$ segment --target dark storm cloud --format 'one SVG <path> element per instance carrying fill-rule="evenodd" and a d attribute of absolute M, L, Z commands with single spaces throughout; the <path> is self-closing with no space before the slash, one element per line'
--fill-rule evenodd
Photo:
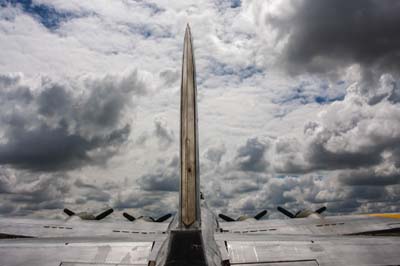
<path fill-rule="evenodd" d="M 105 158 L 89 155 L 89 151 L 99 148 L 107 149 L 108 147 L 118 146 L 128 138 L 130 130 L 129 126 L 114 131 L 109 135 L 105 135 L 88 139 L 79 135 L 69 133 L 66 127 L 61 126 L 53 129 L 45 126 L 33 130 L 22 130 L 13 135 L 11 139 L 5 144 L 0 146 L 0 164 L 10 165 L 17 168 L 44 171 L 71 169 L 79 167 L 85 164 L 101 163 Z M 109 156 L 113 155 L 110 152 Z"/>
<path fill-rule="evenodd" d="M 345 172 L 339 175 L 339 180 L 342 184 L 352 186 L 384 186 L 391 185 L 400 184 L 400 171 L 398 170 L 391 173 L 389 169 L 381 173 L 375 169 L 361 169 L 363 170 Z"/>
<path fill-rule="evenodd" d="M 80 82 L 69 81 L 62 84 L 47 79 L 43 79 L 39 88 L 32 88 L 24 84 L 20 76 L 0 75 L 0 83 L 3 87 L 0 93 L 0 121 L 3 132 L 3 140 L 0 146 L 0 164 L 7 165 L 17 168 L 44 171 L 66 170 L 80 167 L 89 164 L 104 164 L 128 138 L 130 133 L 130 125 L 123 122 L 123 111 L 131 103 L 133 97 L 144 93 L 144 86 L 138 79 L 135 71 L 121 76 L 112 76 L 108 75 L 102 78 L 87 78 Z"/>
<path fill-rule="evenodd" d="M 327 72 L 339 67 L 353 63 L 360 63 L 366 69 L 376 69 L 380 71 L 396 72 L 400 71 L 400 26 L 400 2 L 391 0 L 356 0 L 352 1 L 342 0 L 331 1 L 327 0 L 317 1 L 307 1 L 296 2 L 294 15 L 286 18 L 272 17 L 267 17 L 267 21 L 279 29 L 282 36 L 290 36 L 283 52 L 290 71 L 298 73 L 304 71 L 317 72 Z"/>
<path fill-rule="evenodd" d="M 41 92 L 37 98 L 38 110 L 39 113 L 45 116 L 50 117 L 58 114 L 62 114 L 68 111 L 70 105 L 73 104 L 73 100 L 62 85 L 56 84 L 52 84 L 45 89 L 45 90 Z"/>

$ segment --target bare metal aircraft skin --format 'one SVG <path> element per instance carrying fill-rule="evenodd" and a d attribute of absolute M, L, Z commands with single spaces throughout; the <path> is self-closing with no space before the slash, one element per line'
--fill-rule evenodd
<path fill-rule="evenodd" d="M 250 218 L 242 217 L 235 219 L 223 214 L 219 215 L 225 222 L 219 222 L 216 215 L 208 208 L 199 191 L 199 167 L 196 92 L 196 76 L 190 27 L 186 28 L 184 43 L 181 94 L 181 164 L 180 203 L 177 215 L 171 219 L 169 214 L 158 219 L 150 218 L 137 219 L 129 214 L 123 213 L 129 221 L 111 222 L 100 221 L 113 211 L 109 210 L 97 215 L 75 213 L 69 210 L 63 210 L 71 217 L 66 220 L 46 220 L 18 218 L 0 218 L 0 236 L 7 239 L 0 240 L 0 266 L 79 266 L 96 265 L 100 266 L 123 265 L 175 266 L 180 265 L 276 265 L 280 266 L 331 265 L 400 265 L 400 214 L 378 214 L 322 217 L 323 207 L 314 212 L 306 211 L 293 214 L 282 208 L 278 209 L 292 219 L 276 220 L 258 220 L 267 213 L 264 211 Z"/>

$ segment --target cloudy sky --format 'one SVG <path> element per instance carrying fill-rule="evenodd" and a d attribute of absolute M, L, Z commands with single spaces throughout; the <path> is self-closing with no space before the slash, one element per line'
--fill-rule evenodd
<path fill-rule="evenodd" d="M 0 0 L 0 216 L 17 215 L 63 217 L 61 211 L 64 206 L 76 211 L 99 211 L 107 207 L 128 211 L 133 215 L 159 215 L 177 209 L 179 174 L 179 107 L 180 73 L 184 32 L 187 22 L 191 25 L 195 49 L 197 71 L 202 190 L 214 210 L 231 215 L 254 214 L 263 209 L 270 210 L 270 218 L 282 218 L 275 210 L 279 204 L 295 211 L 302 208 L 316 209 L 325 204 L 330 214 L 400 211 L 400 0 L 311 1 L 303 0 L 214 0 L 178 1 L 156 0 Z"/>

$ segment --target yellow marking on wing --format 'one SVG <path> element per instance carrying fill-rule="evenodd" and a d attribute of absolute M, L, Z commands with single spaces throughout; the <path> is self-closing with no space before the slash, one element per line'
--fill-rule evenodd
<path fill-rule="evenodd" d="M 369 216 L 378 217 L 389 218 L 400 219 L 400 213 L 377 213 L 375 214 L 366 214 Z"/>

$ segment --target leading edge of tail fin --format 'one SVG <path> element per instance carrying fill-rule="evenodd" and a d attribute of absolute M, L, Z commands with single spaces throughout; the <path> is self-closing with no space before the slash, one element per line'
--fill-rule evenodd
<path fill-rule="evenodd" d="M 195 229 L 200 227 L 200 209 L 199 174 L 198 137 L 197 116 L 196 87 L 196 76 L 193 50 L 191 34 L 189 25 L 187 25 L 185 33 L 182 68 L 181 91 L 180 144 L 180 162 L 181 166 L 180 189 L 179 227 L 183 229 Z"/>

